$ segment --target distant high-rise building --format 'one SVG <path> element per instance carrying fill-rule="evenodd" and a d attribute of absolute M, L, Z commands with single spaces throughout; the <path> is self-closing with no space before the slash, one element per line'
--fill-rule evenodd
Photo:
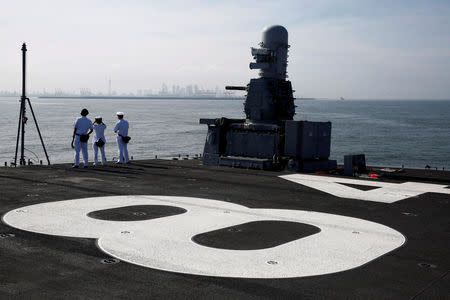
<path fill-rule="evenodd" d="M 111 96 L 112 95 L 111 90 L 112 92 L 111 85 L 111 79 L 109 79 L 109 86 L 108 95 Z"/>
<path fill-rule="evenodd" d="M 193 89 L 192 85 L 188 85 L 187 87 L 186 85 L 186 96 L 192 96 L 193 94 Z"/>
<path fill-rule="evenodd" d="M 168 95 L 168 88 L 166 84 L 164 83 L 163 82 L 160 94 L 163 95 Z"/>

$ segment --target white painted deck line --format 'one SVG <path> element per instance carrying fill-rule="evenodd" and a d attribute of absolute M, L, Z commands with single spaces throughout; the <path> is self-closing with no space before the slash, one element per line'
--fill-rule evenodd
<path fill-rule="evenodd" d="M 450 194 L 450 189 L 446 188 L 447 185 L 430 184 L 415 182 L 407 182 L 398 184 L 378 181 L 373 181 L 334 177 L 315 175 L 295 174 L 285 175 L 279 177 L 296 183 L 310 187 L 341 198 L 346 198 L 385 203 L 391 203 L 430 192 L 435 193 Z M 358 189 L 342 185 L 341 183 L 379 187 L 380 188 L 367 191 L 363 191 Z"/>
<path fill-rule="evenodd" d="M 3 221 L 11 226 L 28 231 L 54 235 L 88 238 L 97 238 L 99 247 L 105 252 L 124 261 L 150 268 L 182 273 L 209 276 L 255 278 L 285 278 L 322 275 L 352 269 L 367 263 L 401 246 L 405 241 L 405 237 L 400 233 L 386 226 L 360 219 L 336 215 L 308 211 L 267 209 L 253 209 L 223 201 L 186 197 L 156 196 L 116 196 L 88 198 L 38 204 L 13 210 L 4 215 Z M 271 248 L 258 250 L 226 250 L 202 246 L 192 241 L 193 236 L 210 231 L 254 221 L 273 220 L 297 222 L 313 225 L 322 229 L 319 233 Z M 188 210 L 184 214 L 143 221 L 107 221 L 94 219 L 87 216 L 88 212 L 133 205 L 167 205 L 180 207 Z M 273 260 L 277 264 L 267 264 Z"/>

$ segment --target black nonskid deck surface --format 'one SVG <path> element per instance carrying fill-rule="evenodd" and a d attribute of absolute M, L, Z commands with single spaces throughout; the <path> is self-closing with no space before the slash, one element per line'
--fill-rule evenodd
<path fill-rule="evenodd" d="M 277 177 L 283 173 L 237 169 L 222 167 L 205 167 L 197 160 L 180 161 L 146 160 L 123 166 L 113 165 L 99 168 L 71 169 L 69 165 L 35 166 L 16 168 L 0 168 L 0 216 L 18 207 L 47 202 L 92 197 L 124 195 L 156 195 L 194 197 L 230 202 L 253 208 L 305 210 L 354 217 L 386 225 L 402 233 L 408 239 L 403 246 L 362 266 L 342 272 L 318 276 L 282 279 L 252 279 L 202 276 L 177 273 L 147 268 L 121 261 L 117 263 L 97 247 L 96 240 L 46 235 L 20 230 L 0 222 L 0 298 L 160 298 L 260 298 L 335 299 L 362 298 L 385 299 L 447 299 L 450 294 L 449 194 L 428 193 L 390 204 L 341 198 Z M 230 249 L 252 249 L 251 239 L 245 238 L 245 231 L 252 235 L 258 223 L 224 229 L 224 241 L 219 231 L 206 233 L 198 237 L 199 243 Z M 308 226 L 292 226 L 292 224 L 260 222 L 263 234 L 261 245 L 255 245 L 254 250 L 283 243 L 289 234 L 297 238 L 314 234 L 317 230 Z M 142 220 L 180 214 L 179 208 L 161 205 L 153 215 L 143 206 L 129 208 L 94 212 L 94 217 L 119 220 Z M 449 172 L 423 171 L 403 172 L 400 179 L 390 178 L 391 182 L 418 181 L 450 185 Z M 232 241 L 245 241 L 246 245 L 236 244 Z M 237 239 L 229 238 L 234 234 L 241 236 Z"/>

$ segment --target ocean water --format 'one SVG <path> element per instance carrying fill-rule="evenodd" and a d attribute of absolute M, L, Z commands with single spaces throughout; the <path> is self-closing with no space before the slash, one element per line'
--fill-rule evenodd
<path fill-rule="evenodd" d="M 365 153 L 368 165 L 401 166 L 423 168 L 426 164 L 434 167 L 450 169 L 450 101 L 426 100 L 417 101 L 385 100 L 311 100 L 296 100 L 297 110 L 296 120 L 325 121 L 332 121 L 332 135 L 331 158 L 342 162 L 345 154 Z M 157 99 L 151 100 L 127 99 L 45 99 L 32 98 L 31 101 L 52 163 L 73 162 L 73 151 L 70 146 L 73 130 L 73 124 L 82 108 L 86 107 L 90 112 L 88 117 L 92 119 L 97 115 L 101 115 L 107 127 L 106 133 L 107 143 L 105 147 L 108 161 L 118 156 L 113 131 L 116 120 L 115 112 L 123 111 L 130 124 L 129 134 L 132 138 L 129 145 L 129 153 L 136 159 L 151 158 L 155 156 L 162 157 L 202 154 L 207 127 L 199 124 L 199 118 L 214 118 L 219 117 L 244 118 L 243 100 L 171 100 Z M 18 98 L 0 97 L 0 111 L 2 116 L 0 152 L 0 165 L 12 161 L 14 157 L 20 104 Z M 31 114 L 26 126 L 25 151 L 26 158 L 36 162 L 45 158 Z M 92 162 L 92 150 L 89 155 Z"/>

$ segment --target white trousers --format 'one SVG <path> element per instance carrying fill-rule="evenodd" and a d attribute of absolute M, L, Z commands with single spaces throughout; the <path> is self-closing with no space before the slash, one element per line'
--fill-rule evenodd
<path fill-rule="evenodd" d="M 93 143 L 94 157 L 94 164 L 97 165 L 98 163 L 98 149 L 100 148 L 101 156 L 102 165 L 105 165 L 106 163 L 105 149 L 105 145 L 101 146 L 103 147 L 98 147 L 95 143 Z"/>
<path fill-rule="evenodd" d="M 79 166 L 80 154 L 80 150 L 82 151 L 84 163 L 84 166 L 88 166 L 88 155 L 87 142 L 81 142 L 80 140 L 80 136 L 76 135 L 75 138 L 74 144 L 75 156 L 75 165 L 78 166 Z"/>
<path fill-rule="evenodd" d="M 118 162 L 122 164 L 125 159 L 126 164 L 127 163 L 129 162 L 129 159 L 127 147 L 127 143 L 124 143 L 121 136 L 117 136 L 117 137 L 118 152 L 119 158 Z"/>

